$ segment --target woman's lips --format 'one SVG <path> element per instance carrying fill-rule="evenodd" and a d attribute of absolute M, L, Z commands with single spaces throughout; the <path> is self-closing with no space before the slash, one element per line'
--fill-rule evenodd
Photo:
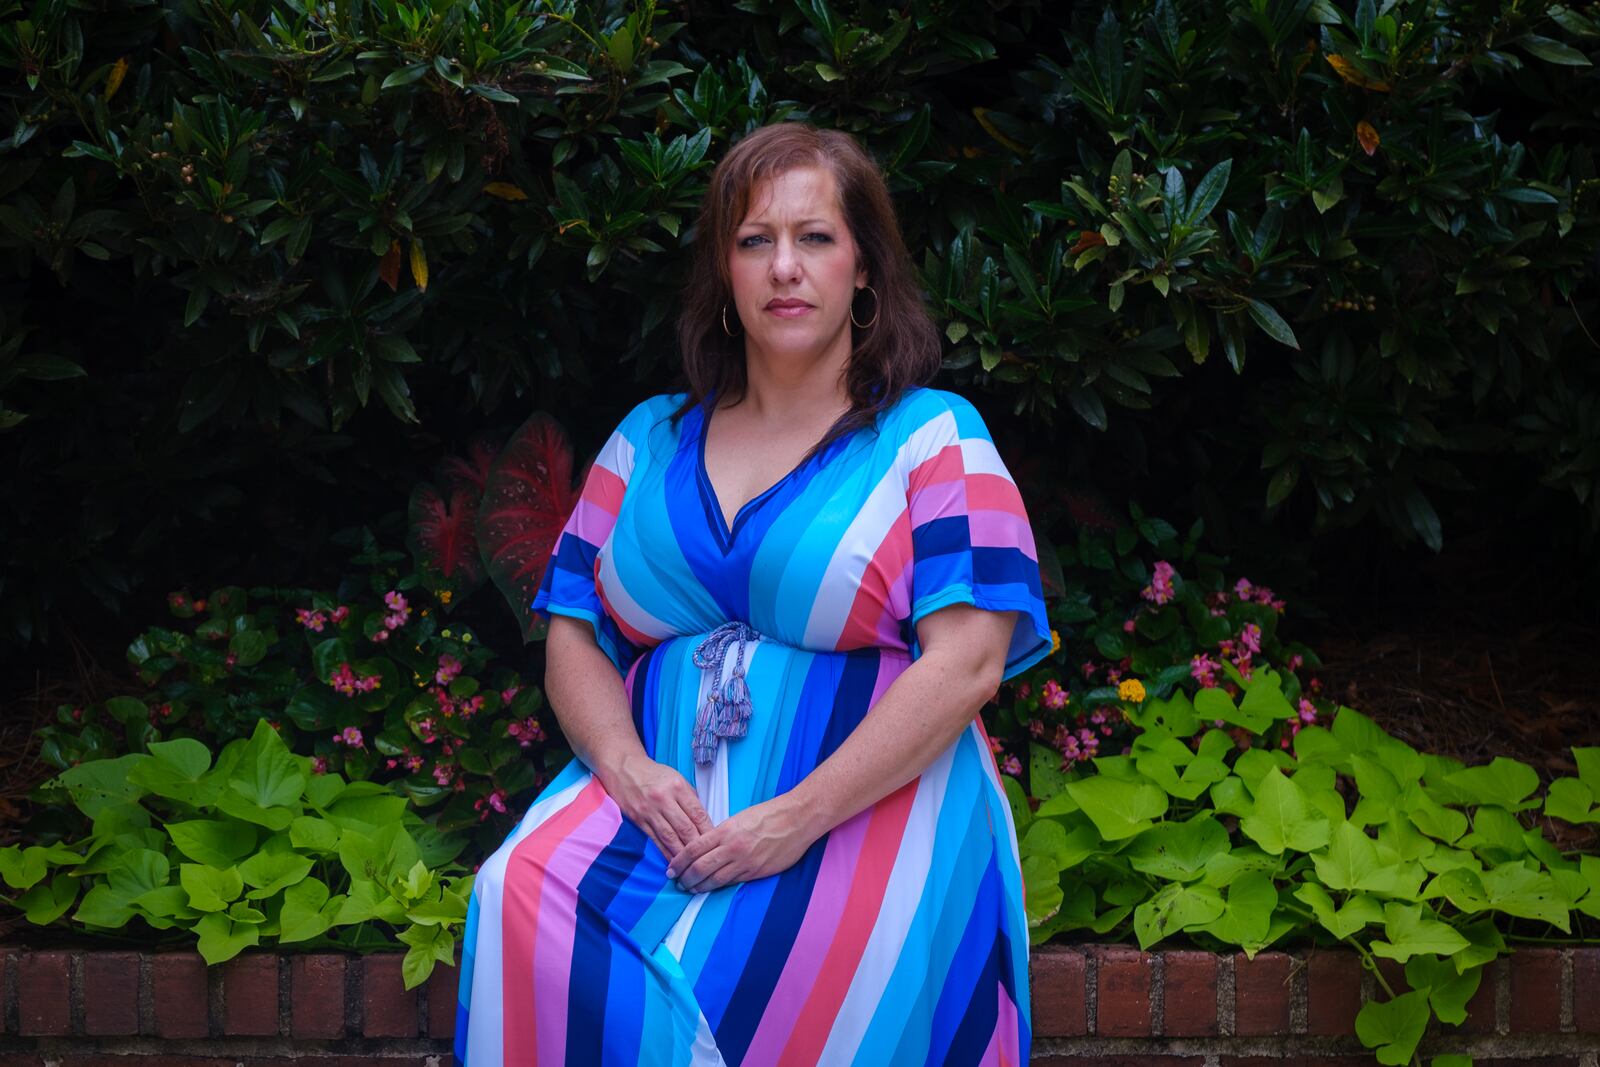
<path fill-rule="evenodd" d="M 784 305 L 771 304 L 767 306 L 765 310 L 780 318 L 798 318 L 815 309 L 811 306 L 806 304 Z"/>

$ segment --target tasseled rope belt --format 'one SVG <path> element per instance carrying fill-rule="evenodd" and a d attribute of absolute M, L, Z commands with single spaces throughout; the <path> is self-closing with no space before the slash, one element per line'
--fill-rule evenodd
<path fill-rule="evenodd" d="M 741 621 L 732 621 L 716 627 L 700 643 L 693 654 L 693 665 L 712 672 L 712 685 L 698 713 L 692 740 L 692 753 L 696 765 L 707 766 L 714 762 L 718 738 L 735 739 L 746 736 L 752 709 L 744 668 L 746 642 L 758 642 L 761 636 L 756 630 Z M 721 683 L 722 669 L 730 646 L 735 647 L 735 659 L 732 671 L 725 685 Z"/>

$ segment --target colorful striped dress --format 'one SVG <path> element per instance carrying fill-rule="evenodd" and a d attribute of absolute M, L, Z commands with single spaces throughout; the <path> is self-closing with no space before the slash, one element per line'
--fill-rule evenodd
<path fill-rule="evenodd" d="M 476 875 L 462 946 L 455 1056 L 469 1067 L 512 1065 L 1025 1065 L 1029 1056 L 1028 938 L 1014 825 L 982 724 L 976 720 L 921 776 L 821 837 L 795 866 L 779 874 L 694 895 L 665 878 L 666 859 L 577 759 L 560 771 Z M 1051 650 L 1034 542 L 1018 491 L 976 409 L 946 390 L 909 390 L 871 426 L 840 437 L 725 520 L 704 467 L 702 409 L 671 421 L 683 394 L 654 396 L 629 413 L 599 453 L 553 553 L 533 608 L 585 620 L 626 684 L 635 726 L 650 756 L 683 772 L 714 822 L 790 790 L 837 747 L 920 651 L 915 622 L 951 603 L 1018 612 L 1004 673 L 1009 679 Z M 750 713 L 743 737 L 709 736 L 710 763 L 694 759 L 697 720 L 710 692 L 724 692 L 741 667 L 731 646 L 718 669 L 693 662 L 708 637 L 740 644 Z"/>

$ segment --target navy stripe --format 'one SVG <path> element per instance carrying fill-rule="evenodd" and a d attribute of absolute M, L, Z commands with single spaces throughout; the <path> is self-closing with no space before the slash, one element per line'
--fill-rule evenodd
<path fill-rule="evenodd" d="M 991 852 L 960 941 L 950 963 L 936 1006 L 928 1059 L 929 1063 L 977 1063 L 984 1049 L 982 1045 L 966 1059 L 957 1058 L 956 1052 L 974 1014 L 982 1018 L 987 998 L 988 1033 L 984 1035 L 984 1045 L 997 1017 L 998 962 L 995 958 L 996 917 L 1003 913 L 998 872 Z"/>

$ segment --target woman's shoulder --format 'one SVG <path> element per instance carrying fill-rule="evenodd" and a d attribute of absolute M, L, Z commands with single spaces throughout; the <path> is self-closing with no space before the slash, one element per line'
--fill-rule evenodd
<path fill-rule="evenodd" d="M 956 437 L 988 436 L 981 416 L 971 402 L 959 393 L 929 386 L 915 386 L 906 390 L 885 413 L 882 424 L 884 433 L 889 437 L 903 439 L 935 426 L 942 426 L 954 431 Z"/>

